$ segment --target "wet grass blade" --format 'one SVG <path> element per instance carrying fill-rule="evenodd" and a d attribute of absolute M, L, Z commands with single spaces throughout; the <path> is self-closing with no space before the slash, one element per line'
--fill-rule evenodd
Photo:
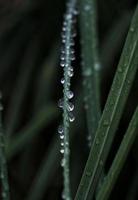
<path fill-rule="evenodd" d="M 109 171 L 97 195 L 96 200 L 106 200 L 108 199 L 113 188 L 125 162 L 129 152 L 131 148 L 134 141 L 138 134 L 138 106 L 134 114 L 130 123 L 127 131 L 122 141 L 118 151 L 113 162 Z"/>
<path fill-rule="evenodd" d="M 79 187 L 76 195 L 75 200 L 85 200 L 92 199 L 103 168 L 105 162 L 107 158 L 114 136 L 123 112 L 124 107 L 134 79 L 137 71 L 138 65 L 137 66 L 138 60 L 138 8 L 137 8 L 133 18 L 129 32 L 126 41 L 116 73 L 114 79 L 103 113 L 102 117 L 97 130 L 95 139 L 89 155 Z"/>

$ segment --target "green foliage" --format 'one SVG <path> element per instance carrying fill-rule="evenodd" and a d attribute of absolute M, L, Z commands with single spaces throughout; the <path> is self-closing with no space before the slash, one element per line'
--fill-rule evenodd
<path fill-rule="evenodd" d="M 138 195 L 137 191 L 138 183 L 138 160 L 137 156 L 138 148 L 138 107 L 137 81 L 138 71 L 138 11 L 135 1 L 123 0 L 117 2 L 113 0 L 102 1 L 90 0 L 70 0 L 74 14 L 75 2 L 79 14 L 75 25 L 71 20 L 65 20 L 69 13 L 70 5 L 66 8 L 65 1 L 57 0 L 38 1 L 27 0 L 25 1 L 7 1 L 0 3 L 0 88 L 3 94 L 3 119 L 0 119 L 0 170 L 1 180 L 0 199 L 7 200 L 41 200 L 45 199 L 52 200 L 61 199 L 63 190 L 65 200 L 73 199 L 78 200 L 114 200 L 118 199 L 131 200 L 136 200 Z M 64 156 L 60 152 L 61 142 L 59 138 L 58 129 L 58 124 L 63 124 L 64 134 Z M 75 120 L 71 125 L 68 109 L 69 104 L 75 105 L 74 114 Z M 64 56 L 60 38 L 63 21 L 67 29 L 62 36 L 64 40 Z M 63 97 L 63 112 L 60 116 L 57 104 L 58 100 Z M 73 51 L 77 60 L 72 62 L 70 58 L 71 52 L 68 47 L 75 44 Z M 75 97 L 70 101 L 68 97 L 68 91 L 73 91 Z M 63 55 L 65 61 L 63 71 L 59 64 Z M 69 76 L 69 70 L 73 65 L 74 76 Z M 64 76 L 64 81 L 63 89 L 60 84 L 61 77 Z M 76 28 L 78 35 L 74 38 L 74 28 Z"/>

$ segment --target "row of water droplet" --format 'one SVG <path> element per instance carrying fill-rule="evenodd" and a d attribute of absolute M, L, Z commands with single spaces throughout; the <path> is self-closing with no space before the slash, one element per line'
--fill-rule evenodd
<path fill-rule="evenodd" d="M 72 63 L 75 59 L 75 55 L 74 44 L 75 46 L 74 37 L 76 36 L 76 32 L 74 28 L 74 25 L 76 21 L 75 15 L 76 17 L 77 13 L 76 9 L 74 9 L 75 5 L 75 1 L 71 0 L 67 5 L 67 11 L 64 17 L 63 25 L 62 30 L 61 36 L 62 38 L 61 57 L 60 58 L 60 66 L 63 68 L 64 76 L 61 80 L 61 84 L 63 85 L 63 94 L 64 92 L 63 98 L 59 100 L 58 105 L 62 110 L 63 108 L 63 118 L 66 114 L 67 115 L 66 118 L 67 124 L 70 124 L 67 122 L 73 122 L 75 119 L 73 112 L 74 108 L 74 104 L 70 100 L 74 97 L 74 93 L 70 90 L 70 81 L 74 74 L 74 70 L 72 66 Z M 63 127 L 67 125 L 64 124 L 65 120 L 63 120 L 63 125 L 60 125 L 58 129 L 58 131 L 60 138 L 61 149 L 60 150 L 61 154 L 64 154 L 66 146 L 67 146 L 68 149 L 68 141 L 66 141 L 65 134 L 65 127 Z M 61 163 L 61 166 L 64 167 L 65 162 L 64 157 Z"/>

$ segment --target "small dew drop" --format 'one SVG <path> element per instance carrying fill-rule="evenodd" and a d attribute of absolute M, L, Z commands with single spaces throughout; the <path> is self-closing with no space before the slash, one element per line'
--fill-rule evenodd
<path fill-rule="evenodd" d="M 64 134 L 60 134 L 60 139 L 63 140 L 64 138 Z"/>
<path fill-rule="evenodd" d="M 64 84 L 65 83 L 65 79 L 63 77 L 61 80 L 61 84 Z"/>
<path fill-rule="evenodd" d="M 60 56 L 61 61 L 65 61 L 65 54 L 61 54 L 61 58 Z"/>
<path fill-rule="evenodd" d="M 59 108 L 63 108 L 64 103 L 63 99 L 60 99 L 58 102 L 58 106 Z"/>
<path fill-rule="evenodd" d="M 61 60 L 60 65 L 62 67 L 66 66 L 65 65 L 65 61 L 63 60 Z"/>
<path fill-rule="evenodd" d="M 63 126 L 61 124 L 58 128 L 58 132 L 59 134 L 63 134 L 64 133 Z"/>
<path fill-rule="evenodd" d="M 69 121 L 72 122 L 75 120 L 75 117 L 73 113 L 71 112 L 69 112 Z"/>
<path fill-rule="evenodd" d="M 74 96 L 73 92 L 71 91 L 67 91 L 66 95 L 68 99 L 72 99 Z"/>
<path fill-rule="evenodd" d="M 62 149 L 64 148 L 60 149 L 60 153 L 63 154 L 64 154 L 64 149 Z"/>
<path fill-rule="evenodd" d="M 61 146 L 64 146 L 64 142 L 61 142 Z"/>
<path fill-rule="evenodd" d="M 68 76 L 71 78 L 72 76 L 73 78 L 74 72 L 69 70 L 68 72 Z"/>

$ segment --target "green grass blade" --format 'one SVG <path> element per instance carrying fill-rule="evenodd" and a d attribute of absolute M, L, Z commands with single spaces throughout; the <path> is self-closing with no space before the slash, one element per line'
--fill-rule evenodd
<path fill-rule="evenodd" d="M 36 176 L 28 193 L 28 196 L 25 198 L 28 200 L 36 200 L 40 199 L 41 200 L 43 198 L 44 194 L 50 183 L 51 180 L 51 182 L 53 181 L 53 177 L 58 168 L 59 166 L 60 168 L 60 161 L 59 163 L 60 158 L 59 145 L 60 140 L 57 140 L 57 135 L 52 141 L 50 146 L 46 154 L 42 163 L 41 163 Z M 82 123 L 82 118 L 80 118 L 81 115 L 82 101 L 79 100 L 82 99 L 82 93 L 77 95 L 77 99 L 75 103 L 75 105 L 78 105 L 78 109 L 77 109 L 75 114 L 76 118 L 76 123 L 73 124 L 72 130 L 70 133 L 70 141 L 72 141 L 74 139 L 76 131 L 81 129 L 80 128 Z M 52 168 L 52 172 L 51 174 L 51 170 Z M 75 91 L 78 91 L 78 87 L 77 90 Z"/>
<path fill-rule="evenodd" d="M 21 116 L 21 109 L 23 102 L 23 101 L 26 96 L 27 90 L 32 73 L 35 66 L 36 56 L 36 55 L 38 52 L 38 43 L 36 39 L 38 38 L 34 37 L 30 43 L 28 47 L 27 51 L 20 67 L 21 67 L 17 80 L 15 84 L 15 88 L 11 97 L 9 108 L 7 114 L 7 120 L 6 118 L 7 124 L 7 128 L 6 133 L 7 131 L 7 136 L 10 137 L 18 126 Z"/>
<path fill-rule="evenodd" d="M 1 196 L 2 198 L 0 199 L 5 200 L 10 200 L 9 188 L 8 177 L 7 164 L 5 152 L 5 140 L 3 128 L 2 123 L 2 112 L 3 108 L 1 102 L 0 103 L 0 173 L 1 189 Z M 1 100 L 1 93 L 0 95 L 0 102 Z"/>
<path fill-rule="evenodd" d="M 52 104 L 45 107 L 40 111 L 38 113 L 25 128 L 12 139 L 11 140 L 8 145 L 7 150 L 7 155 L 9 159 L 19 152 L 20 150 L 24 148 L 24 146 L 28 144 L 39 132 L 42 129 L 47 125 L 55 118 L 58 116 L 58 112 L 56 107 Z"/>
<path fill-rule="evenodd" d="M 96 200 L 106 200 L 108 199 L 113 187 L 114 187 L 115 184 L 121 170 L 125 162 L 132 145 L 134 141 L 138 134 L 138 106 L 134 114 L 127 130 L 126 134 L 125 134 L 118 151 L 113 162 L 109 171 L 102 186 L 101 187 L 97 195 L 97 196 Z"/>
<path fill-rule="evenodd" d="M 82 54 L 83 65 L 82 70 L 83 79 L 84 93 L 84 97 L 86 113 L 88 128 L 88 135 L 90 140 L 90 144 L 93 141 L 96 129 L 97 129 L 101 113 L 100 112 L 100 98 L 99 81 L 100 67 L 100 63 L 98 54 L 98 50 L 97 25 L 96 26 L 97 20 L 97 13 L 96 0 L 80 0 L 79 4 L 80 8 L 80 28 L 81 34 Z"/>
<path fill-rule="evenodd" d="M 89 156 L 78 190 L 76 195 L 75 200 L 81 200 L 92 199 L 102 170 L 107 157 L 117 128 L 124 108 L 125 104 L 133 82 L 138 67 L 137 62 L 138 64 L 138 8 L 137 8 L 133 18 L 132 22 L 123 51 L 121 57 L 113 83 L 107 100 L 99 126 L 96 135 L 93 146 L 92 147 Z"/>

